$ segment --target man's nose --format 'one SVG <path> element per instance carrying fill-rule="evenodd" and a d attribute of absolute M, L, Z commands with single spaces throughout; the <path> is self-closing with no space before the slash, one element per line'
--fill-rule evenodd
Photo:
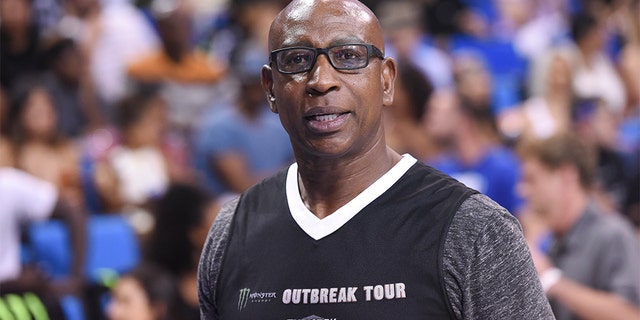
<path fill-rule="evenodd" d="M 331 64 L 327 55 L 325 54 L 320 54 L 316 59 L 315 64 L 309 72 L 307 84 L 307 93 L 314 95 L 321 95 L 333 90 L 337 90 L 340 84 L 338 76 L 339 71 L 336 70 Z"/>

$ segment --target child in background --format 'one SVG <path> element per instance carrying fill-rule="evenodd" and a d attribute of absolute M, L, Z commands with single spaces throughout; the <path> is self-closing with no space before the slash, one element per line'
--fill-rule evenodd
<path fill-rule="evenodd" d="M 119 136 L 114 138 L 120 142 L 108 151 L 107 155 L 96 165 L 96 174 L 95 181 L 103 202 L 104 212 L 118 212 L 126 214 L 140 236 L 150 231 L 153 225 L 153 220 L 149 212 L 149 204 L 152 199 L 162 196 L 171 181 L 187 179 L 184 174 L 185 170 L 181 160 L 175 160 L 177 154 L 180 158 L 180 147 L 176 148 L 168 134 L 166 113 L 167 107 L 156 86 L 146 85 L 139 87 L 136 91 L 126 97 L 117 105 L 115 121 Z"/>

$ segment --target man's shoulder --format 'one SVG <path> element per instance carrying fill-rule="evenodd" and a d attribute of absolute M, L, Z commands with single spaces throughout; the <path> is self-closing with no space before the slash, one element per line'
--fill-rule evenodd
<path fill-rule="evenodd" d="M 418 162 L 411 168 L 409 173 L 415 177 L 423 180 L 423 182 L 434 183 L 446 183 L 453 186 L 460 188 L 469 189 L 462 183 L 461 183 L 450 175 L 449 173 L 442 170 L 438 167 Z"/>
<path fill-rule="evenodd" d="M 461 215 L 470 216 L 475 219 L 490 221 L 494 219 L 497 216 L 514 218 L 506 209 L 486 195 L 479 193 L 471 196 L 461 205 L 460 210 Z"/>
<path fill-rule="evenodd" d="M 468 187 L 448 174 L 443 172 L 436 168 L 422 163 L 416 163 L 413 167 L 412 166 L 402 180 L 402 185 L 407 188 L 419 190 L 420 196 L 427 196 L 432 204 L 443 202 L 449 203 L 453 205 L 457 208 L 460 203 L 455 200 L 464 201 L 470 195 L 478 193 L 478 191 Z"/>
<path fill-rule="evenodd" d="M 485 233 L 487 228 L 497 229 L 506 228 L 510 229 L 515 228 L 521 232 L 521 227 L 517 219 L 504 208 L 487 196 L 479 193 L 470 196 L 461 204 L 456 213 L 451 227 L 450 232 L 464 235 L 465 237 L 476 238 Z"/>

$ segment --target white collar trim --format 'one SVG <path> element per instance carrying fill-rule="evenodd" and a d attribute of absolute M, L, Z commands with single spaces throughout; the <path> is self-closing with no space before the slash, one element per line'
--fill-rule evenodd
<path fill-rule="evenodd" d="M 289 168 L 286 180 L 286 192 L 289 209 L 293 218 L 303 231 L 315 240 L 321 239 L 333 233 L 345 224 L 366 206 L 376 199 L 386 191 L 404 175 L 417 161 L 415 158 L 408 154 L 404 154 L 401 160 L 385 174 L 350 201 L 330 215 L 322 219 L 320 219 L 316 216 L 305 206 L 299 193 L 298 178 L 298 168 L 297 163 L 293 163 Z"/>

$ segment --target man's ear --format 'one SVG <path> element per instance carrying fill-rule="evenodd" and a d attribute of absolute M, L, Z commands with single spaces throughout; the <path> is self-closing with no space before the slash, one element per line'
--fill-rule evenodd
<path fill-rule="evenodd" d="M 382 61 L 381 70 L 381 79 L 383 87 L 383 106 L 389 106 L 393 104 L 394 90 L 395 80 L 397 76 L 397 66 L 395 61 L 393 58 L 387 57 Z"/>
<path fill-rule="evenodd" d="M 273 92 L 273 77 L 272 68 L 268 65 L 263 65 L 261 72 L 261 84 L 267 98 L 271 112 L 278 113 L 276 102 L 276 98 Z"/>

